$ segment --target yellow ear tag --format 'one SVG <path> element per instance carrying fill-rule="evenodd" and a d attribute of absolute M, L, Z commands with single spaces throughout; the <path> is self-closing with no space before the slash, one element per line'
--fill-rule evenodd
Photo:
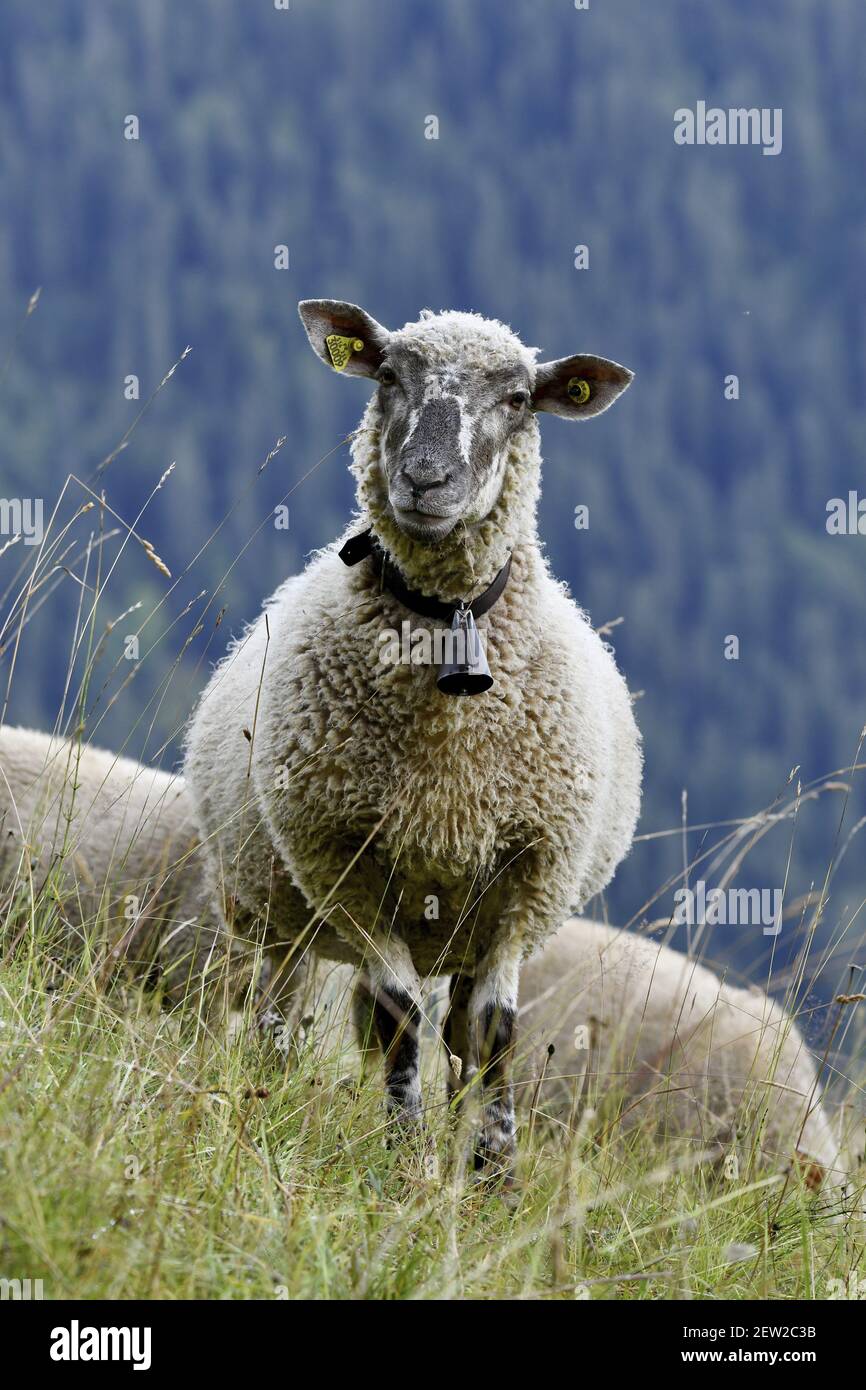
<path fill-rule="evenodd" d="M 344 370 L 350 359 L 353 352 L 358 353 L 363 350 L 364 344 L 362 340 L 335 334 L 330 334 L 324 339 L 335 370 L 340 371 Z"/>
<path fill-rule="evenodd" d="M 591 393 L 589 382 L 585 379 L 581 378 L 570 378 L 567 384 L 567 393 L 574 403 L 580 405 L 584 404 L 589 400 Z"/>

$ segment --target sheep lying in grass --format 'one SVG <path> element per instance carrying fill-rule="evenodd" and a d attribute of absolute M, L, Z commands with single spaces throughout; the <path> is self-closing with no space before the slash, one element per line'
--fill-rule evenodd
<path fill-rule="evenodd" d="M 25 729 L 0 728 L 0 890 L 10 894 L 23 887 L 34 904 L 52 905 L 63 929 L 61 937 L 67 948 L 77 952 L 86 933 L 92 946 L 101 943 L 113 959 L 146 969 L 158 955 L 169 992 L 179 1001 L 189 977 L 199 980 L 214 944 L 214 931 L 198 937 L 205 903 L 197 871 L 180 872 L 197 845 L 191 807 L 181 779 L 95 747 Z"/>
<path fill-rule="evenodd" d="M 707 1149 L 720 1146 L 744 1159 L 754 1150 L 768 1165 L 785 1166 L 799 1155 L 807 1182 L 817 1186 L 825 1174 L 839 1171 L 839 1146 L 823 1106 L 815 1063 L 793 1020 L 759 988 L 738 988 L 722 982 L 713 970 L 654 940 L 574 917 L 524 969 L 521 990 L 521 1038 L 517 1065 L 529 1091 L 543 1074 L 538 1105 L 562 1117 L 578 1095 L 586 1101 L 616 1097 L 621 1101 L 620 1118 L 613 1121 L 627 1128 L 646 1122 L 657 1135 L 676 1134 L 699 1137 Z M 548 1060 L 547 1046 L 556 1048 Z"/>
<path fill-rule="evenodd" d="M 572 904 L 582 904 L 605 886 L 630 845 L 639 805 L 641 758 L 630 698 L 609 650 L 546 567 L 535 526 L 541 463 L 537 411 L 580 420 L 604 411 L 629 384 L 630 371 L 588 354 L 541 364 L 506 326 L 470 313 L 424 313 L 419 321 L 391 333 L 354 305 L 324 299 L 299 305 L 313 350 L 330 366 L 378 383 L 351 448 L 360 509 L 347 548 L 331 547 L 282 587 L 216 670 L 191 721 L 185 768 L 210 859 L 211 885 L 229 927 L 276 947 L 309 945 L 327 958 L 362 963 L 385 1065 L 389 1109 L 406 1118 L 420 1114 L 417 1025 L 422 973 L 460 973 L 452 1013 L 451 1054 L 461 1058 L 463 1079 L 483 1062 L 484 1114 L 477 1162 L 507 1169 L 514 1142 L 513 1099 L 508 1074 L 520 961 L 560 926 Z M 453 630 L 474 653 L 474 630 L 463 604 L 476 611 L 493 675 L 493 689 L 465 700 L 445 693 L 417 654 L 435 650 Z M 422 638 L 410 663 L 383 660 L 384 647 L 408 620 Z M 483 662 L 473 660 L 473 679 L 484 685 Z"/>

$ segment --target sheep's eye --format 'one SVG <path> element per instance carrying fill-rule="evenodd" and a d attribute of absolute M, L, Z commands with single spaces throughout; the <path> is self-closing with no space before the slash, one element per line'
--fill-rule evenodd
<path fill-rule="evenodd" d="M 524 390 L 519 390 L 512 393 L 508 399 L 508 402 L 513 408 L 518 409 L 522 408 L 529 401 L 529 393 Z"/>
<path fill-rule="evenodd" d="M 397 379 L 393 368 L 387 365 L 383 365 L 379 370 L 377 377 L 379 383 L 386 386 L 394 384 Z"/>

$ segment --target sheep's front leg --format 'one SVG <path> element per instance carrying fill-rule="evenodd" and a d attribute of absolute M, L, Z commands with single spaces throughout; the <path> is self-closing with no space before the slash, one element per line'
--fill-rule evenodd
<path fill-rule="evenodd" d="M 376 932 L 371 943 L 371 951 L 355 988 L 368 996 L 374 1030 L 384 1057 L 386 1094 L 389 1114 L 396 1120 L 414 1121 L 420 1119 L 422 1107 L 420 1072 L 419 1026 L 421 1007 L 421 984 L 408 949 L 403 941 L 392 934 L 386 937 Z M 360 1012 L 356 1004 L 355 1015 L 357 1020 Z"/>
<path fill-rule="evenodd" d="M 512 940 L 491 949 L 476 966 L 475 982 L 469 1002 L 470 1025 L 481 1075 L 482 1099 L 482 1129 L 475 1159 L 475 1169 L 487 1168 L 491 1174 L 510 1180 L 516 1148 L 516 1128 L 512 1074 L 512 1065 L 518 996 L 520 950 Z"/>
<path fill-rule="evenodd" d="M 395 920 L 400 901 L 392 902 L 380 866 L 374 862 L 369 846 L 372 836 L 360 841 L 334 835 L 333 826 L 325 822 L 319 826 L 297 825 L 297 842 L 303 845 L 303 854 L 296 853 L 291 866 L 293 878 L 313 906 L 350 947 L 362 964 L 358 987 L 369 995 L 376 1037 L 384 1055 L 388 1110 L 395 1118 L 414 1119 L 421 1115 L 421 1102 L 418 1024 L 421 1010 L 421 983 L 405 941 L 391 928 L 385 929 L 380 923 Z"/>

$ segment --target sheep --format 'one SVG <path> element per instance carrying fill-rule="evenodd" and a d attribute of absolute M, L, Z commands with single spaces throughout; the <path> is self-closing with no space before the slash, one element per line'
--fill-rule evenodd
<path fill-rule="evenodd" d="M 586 1091 L 590 1099 L 618 1096 L 622 1114 L 616 1122 L 627 1129 L 648 1119 L 657 1132 L 702 1138 L 704 1147 L 747 1155 L 753 1147 L 766 1164 L 783 1167 L 797 1160 L 808 1185 L 817 1187 L 828 1174 L 841 1175 L 840 1146 L 821 1100 L 822 1093 L 814 1061 L 793 1019 L 758 987 L 739 988 L 722 981 L 711 968 L 653 939 L 575 917 L 567 921 L 539 955 L 525 963 L 521 988 L 521 1050 L 515 1066 L 528 1091 L 535 1091 L 535 1077 L 541 1078 L 538 1106 L 562 1117 L 573 1103 L 575 1092 Z"/>
<path fill-rule="evenodd" d="M 605 411 L 628 386 L 633 373 L 613 362 L 586 353 L 544 363 L 505 325 L 471 313 L 423 311 L 418 321 L 391 332 L 354 304 L 308 299 L 298 309 L 314 353 L 342 374 L 373 378 L 377 388 L 351 443 L 359 515 L 344 536 L 284 583 L 212 673 L 188 728 L 184 766 L 207 856 L 209 888 L 228 928 L 287 954 L 286 998 L 311 944 L 322 957 L 361 964 L 385 1064 L 386 1103 L 393 1119 L 412 1125 L 421 1115 L 417 1026 L 422 974 L 457 974 L 451 1025 L 455 1085 L 482 1069 L 483 1109 L 475 1166 L 508 1179 L 516 1132 L 509 1070 L 520 962 L 608 882 L 631 844 L 640 801 L 641 748 L 628 691 L 611 652 L 546 567 L 535 526 L 541 464 L 537 412 L 579 421 Z M 448 637 L 470 684 L 493 688 L 467 699 L 443 693 L 425 661 Z M 393 660 L 393 636 L 407 620 L 414 625 L 411 661 Z"/>
<path fill-rule="evenodd" d="M 206 920 L 208 904 L 195 869 L 178 872 L 196 850 L 197 840 L 191 804 L 181 779 L 93 746 L 23 728 L 0 728 L 0 890 L 13 896 L 23 882 L 34 902 L 53 903 L 62 925 L 66 951 L 75 955 L 96 926 L 103 934 L 112 960 L 148 970 L 155 952 L 169 997 L 179 1003 L 188 977 L 200 981 L 217 936 L 217 925 Z"/>

